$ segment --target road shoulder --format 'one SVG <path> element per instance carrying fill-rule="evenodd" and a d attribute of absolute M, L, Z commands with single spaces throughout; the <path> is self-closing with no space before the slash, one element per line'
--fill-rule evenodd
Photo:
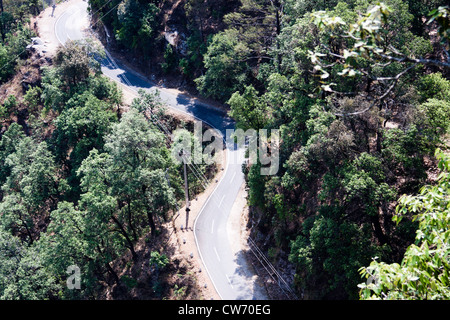
<path fill-rule="evenodd" d="M 216 291 L 212 282 L 201 259 L 196 245 L 193 228 L 194 222 L 198 215 L 201 211 L 203 206 L 221 179 L 224 173 L 227 152 L 224 149 L 220 156 L 223 158 L 219 161 L 218 172 L 211 182 L 206 190 L 191 201 L 191 210 L 189 216 L 189 221 L 186 229 L 186 221 L 185 208 L 180 208 L 178 213 L 175 213 L 171 228 L 173 228 L 174 234 L 171 238 L 176 244 L 179 249 L 179 254 L 183 256 L 191 264 L 199 285 L 202 289 L 202 295 L 205 300 L 213 299 L 217 300 L 221 298 Z M 57 6 L 52 17 L 52 7 L 48 8 L 39 15 L 36 20 L 39 36 L 44 42 L 47 49 L 45 55 L 50 58 L 53 58 L 59 45 L 59 41 L 55 33 L 55 25 L 59 16 L 60 16 L 71 6 L 84 0 L 73 0 L 63 3 Z M 242 224 L 246 214 L 246 198 L 245 194 L 244 183 L 238 196 L 238 200 L 234 203 L 231 216 L 228 222 L 234 235 L 229 238 L 234 240 L 232 244 L 233 251 L 236 255 L 243 250 L 245 250 L 246 234 L 242 229 L 246 224 Z M 120 88 L 123 89 L 125 103 L 129 104 L 133 98 L 137 97 L 136 93 L 121 84 Z M 172 109 L 168 109 L 168 113 L 180 119 L 193 121 L 194 117 L 182 112 Z M 264 299 L 262 294 L 256 292 L 255 298 L 260 299 Z M 250 278 L 255 279 L 251 274 L 251 270 L 246 266 Z M 165 89 L 173 91 L 177 89 Z"/>

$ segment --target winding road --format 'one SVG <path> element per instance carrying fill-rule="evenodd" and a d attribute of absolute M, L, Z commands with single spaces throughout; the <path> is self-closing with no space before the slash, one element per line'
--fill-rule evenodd
<path fill-rule="evenodd" d="M 244 182 L 244 176 L 241 165 L 244 160 L 244 150 L 232 144 L 227 146 L 227 163 L 221 179 L 204 204 L 194 223 L 194 232 L 197 248 L 204 265 L 220 297 L 225 300 L 255 299 L 250 281 L 243 271 L 243 267 L 233 253 L 226 228 L 228 219 L 233 205 L 236 200 L 239 190 Z M 227 129 L 234 129 L 234 121 L 228 117 L 224 111 L 205 104 L 157 86 L 149 80 L 124 66 L 119 61 L 115 61 L 107 51 L 107 57 L 102 63 L 102 72 L 110 78 L 135 91 L 142 89 L 149 91 L 159 90 L 162 101 L 168 106 L 182 112 L 187 113 L 217 129 L 224 136 Z M 89 26 L 88 5 L 86 1 L 72 1 L 71 6 L 56 18 L 54 31 L 61 45 L 70 40 L 82 40 L 87 35 L 82 31 Z"/>

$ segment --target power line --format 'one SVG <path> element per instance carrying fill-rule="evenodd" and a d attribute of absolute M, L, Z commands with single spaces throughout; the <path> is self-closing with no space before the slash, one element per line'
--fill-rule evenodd
<path fill-rule="evenodd" d="M 298 300 L 298 298 L 290 286 L 267 258 L 265 255 L 258 247 L 251 237 L 249 237 L 249 247 L 250 249 L 257 259 L 268 273 L 271 278 L 275 281 L 283 292 L 289 299 L 293 299 Z"/>

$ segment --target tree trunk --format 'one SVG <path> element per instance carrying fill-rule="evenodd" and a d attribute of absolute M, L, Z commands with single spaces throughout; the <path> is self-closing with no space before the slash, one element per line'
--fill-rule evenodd
<path fill-rule="evenodd" d="M 281 62 L 280 49 L 280 45 L 278 37 L 276 38 L 275 38 L 277 49 L 277 68 L 278 72 L 280 72 L 282 61 Z M 279 10 L 277 7 L 276 12 L 276 32 L 277 36 L 279 36 L 281 32 L 281 26 Z"/>
<path fill-rule="evenodd" d="M 116 110 L 117 118 L 120 122 L 121 118 L 121 109 L 119 103 L 117 106 L 117 112 Z"/>
<path fill-rule="evenodd" d="M 379 153 L 381 153 L 381 149 L 383 148 L 381 148 L 382 132 L 382 128 L 378 128 L 376 134 L 376 151 Z"/>
<path fill-rule="evenodd" d="M 151 230 L 151 235 L 152 237 L 156 236 L 156 228 L 153 217 L 152 211 L 147 207 L 147 215 L 149 222 L 149 223 Z"/>
<path fill-rule="evenodd" d="M 30 230 L 27 225 L 25 221 L 22 220 L 22 223 L 25 228 L 28 235 L 30 239 L 29 245 L 31 246 L 32 245 L 34 241 Z"/>
<path fill-rule="evenodd" d="M 120 282 L 120 280 L 117 274 L 109 264 L 109 262 L 106 262 L 105 265 L 107 269 L 107 270 L 114 279 L 118 285 Z M 98 246 L 98 243 L 96 248 L 98 252 L 99 252 L 101 256 L 104 256 L 104 254 L 99 244 Z M 101 243 L 102 241 L 102 245 L 104 245 L 103 240 L 102 238 Z"/>
<path fill-rule="evenodd" d="M 133 225 L 132 223 L 132 219 L 131 208 L 130 202 L 129 200 L 127 205 L 128 215 L 128 222 L 132 231 L 135 242 L 136 241 L 138 240 L 136 230 Z"/>
<path fill-rule="evenodd" d="M 28 235 L 30 239 L 29 244 L 30 245 L 32 245 L 34 241 L 31 231 L 27 224 L 25 220 L 22 216 L 22 214 L 19 210 L 19 219 L 24 227 L 25 227 L 27 235 Z"/>
<path fill-rule="evenodd" d="M 137 260 L 137 255 L 134 249 L 133 243 L 132 242 L 123 226 L 118 220 L 118 219 L 111 215 L 112 220 L 115 222 L 120 229 L 122 234 L 123 234 L 128 244 L 128 246 L 132 254 L 133 258 L 133 260 Z"/>
<path fill-rule="evenodd" d="M 3 5 L 3 0 L 0 0 L 0 31 L 2 39 L 3 44 L 5 40 L 4 28 L 3 23 L 3 14 L 4 10 Z"/>
<path fill-rule="evenodd" d="M 117 284 L 121 283 L 120 282 L 120 280 L 117 274 L 112 268 L 109 263 L 110 262 L 106 263 L 106 267 L 108 271 L 112 276 Z"/>
<path fill-rule="evenodd" d="M 143 185 L 142 188 L 143 199 L 145 204 L 145 208 L 147 213 L 148 220 L 151 230 L 151 235 L 152 237 L 156 236 L 156 228 L 153 217 L 153 213 L 147 201 L 146 194 L 146 192 L 147 186 Z"/>
<path fill-rule="evenodd" d="M 380 220 L 379 222 L 379 218 L 376 214 L 376 216 L 371 216 L 371 221 L 374 228 L 374 233 L 381 245 L 388 243 L 388 240 L 381 227 Z"/>

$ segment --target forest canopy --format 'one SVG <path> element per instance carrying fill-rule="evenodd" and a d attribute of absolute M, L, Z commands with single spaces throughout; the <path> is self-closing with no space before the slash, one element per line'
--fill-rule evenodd
<path fill-rule="evenodd" d="M 241 129 L 276 129 L 280 131 L 280 171 L 267 177 L 260 174 L 261 163 L 243 165 L 248 196 L 250 235 L 301 299 L 449 299 L 449 207 L 450 53 L 450 8 L 445 0 L 325 1 L 299 0 L 88 0 L 93 27 L 100 39 L 146 75 L 220 104 Z M 172 130 L 179 125 L 164 112 L 158 97 L 143 93 L 124 109 L 123 93 L 117 85 L 102 75 L 89 43 L 72 42 L 58 50 L 52 62 L 38 67 L 38 80 L 15 95 L 1 91 L 0 184 L 0 299 L 87 299 L 100 297 L 106 287 L 138 288 L 137 280 L 117 274 L 117 261 L 126 256 L 130 265 L 142 258 L 137 248 L 141 239 L 154 244 L 165 231 L 160 221 L 170 219 L 170 212 L 183 199 L 182 167 L 170 157 L 170 143 L 149 116 L 155 110 Z M 1 1 L 0 83 L 6 87 L 32 63 L 32 52 L 26 49 L 35 33 L 29 20 L 40 13 L 42 1 Z M 164 297 L 160 271 L 172 261 L 163 253 L 155 250 L 150 257 L 153 275 L 151 299 Z M 66 290 L 67 266 L 76 263 L 85 275 L 81 290 Z M 192 192 L 202 192 L 201 183 L 191 177 Z M 213 167 L 201 166 L 202 173 L 214 173 Z M 177 41 L 167 41 L 167 34 L 177 34 Z"/>

